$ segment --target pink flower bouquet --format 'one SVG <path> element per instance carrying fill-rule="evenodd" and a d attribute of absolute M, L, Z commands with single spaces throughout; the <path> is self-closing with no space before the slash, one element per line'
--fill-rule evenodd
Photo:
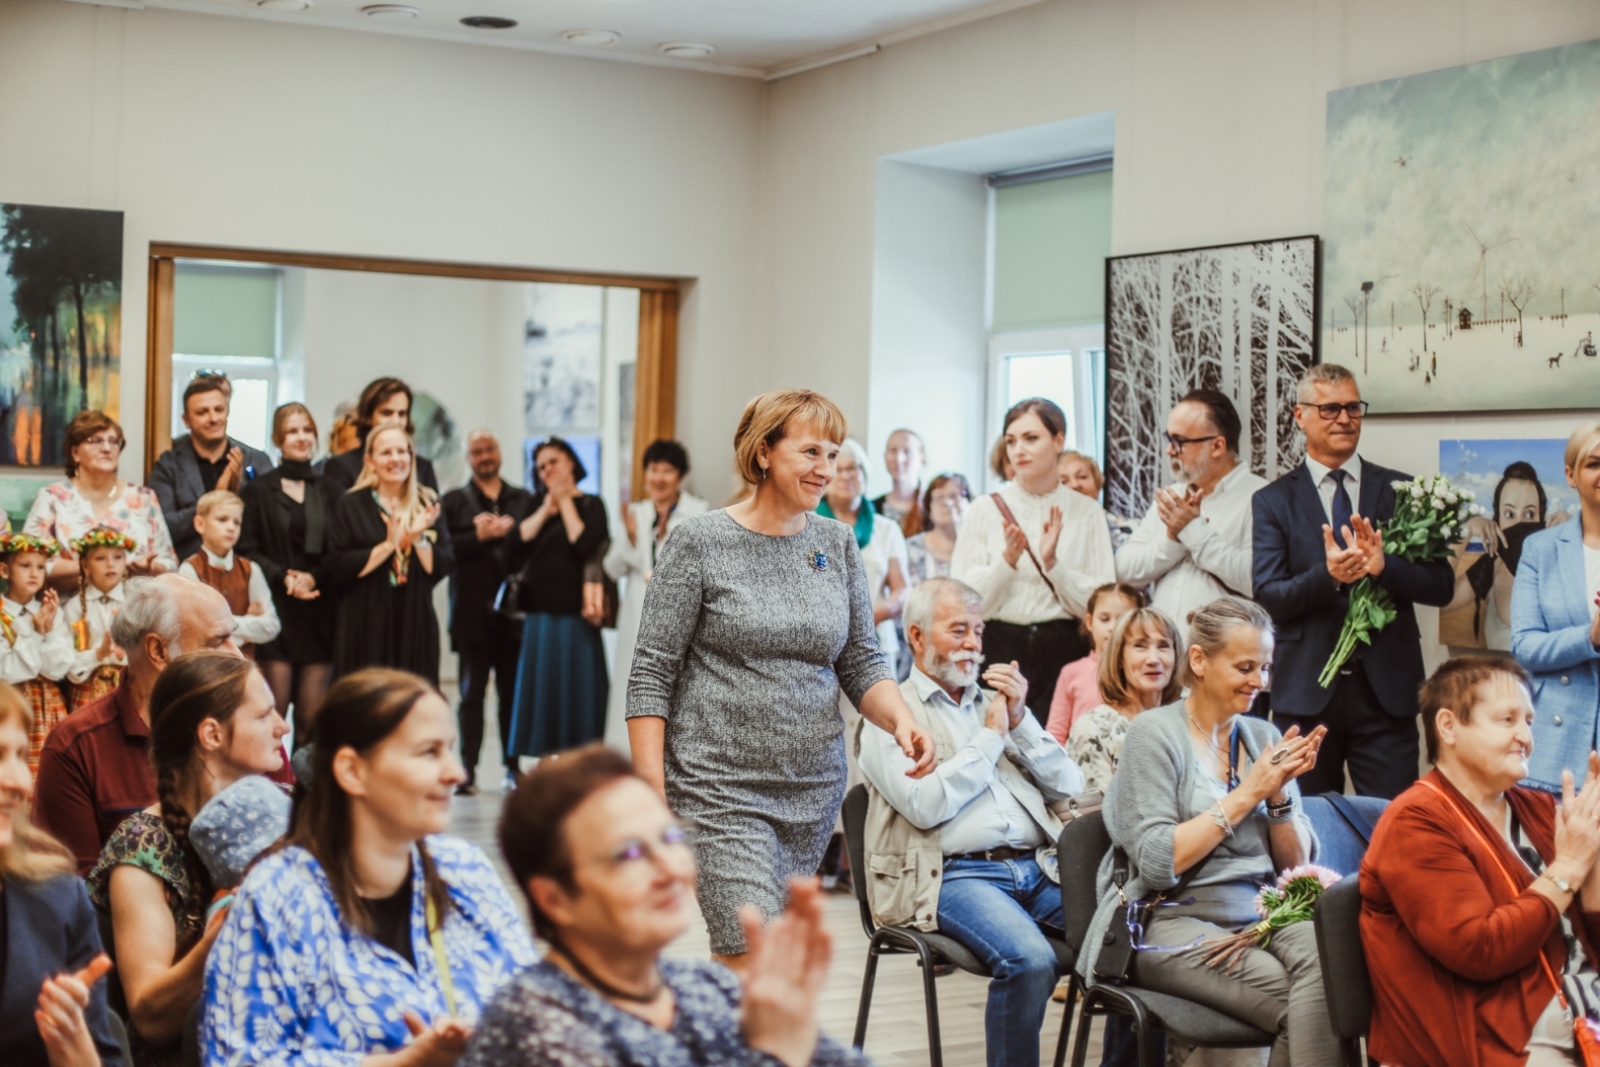
<path fill-rule="evenodd" d="M 1291 924 L 1310 919 L 1315 905 L 1324 890 L 1338 883 L 1344 877 L 1329 868 L 1307 864 L 1282 872 L 1275 885 L 1262 887 L 1255 898 L 1254 907 L 1261 921 L 1236 934 L 1204 942 L 1207 947 L 1204 960 L 1210 966 L 1224 966 L 1230 971 L 1246 950 L 1267 945 L 1275 931 Z"/>

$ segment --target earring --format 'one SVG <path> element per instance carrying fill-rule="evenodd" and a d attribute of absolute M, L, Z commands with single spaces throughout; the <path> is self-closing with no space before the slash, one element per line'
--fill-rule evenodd
<path fill-rule="evenodd" d="M 760 467 L 762 481 L 766 480 L 768 472 L 768 468 L 765 466 Z"/>

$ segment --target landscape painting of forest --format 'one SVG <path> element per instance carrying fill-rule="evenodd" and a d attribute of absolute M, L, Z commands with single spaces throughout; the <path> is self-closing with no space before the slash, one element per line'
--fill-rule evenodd
<path fill-rule="evenodd" d="M 0 203 L 0 465 L 57 466 L 63 462 L 62 443 L 65 424 L 82 409 L 97 408 L 116 418 L 119 394 L 121 282 L 123 219 L 122 213 Z"/>
<path fill-rule="evenodd" d="M 1147 512 L 1156 490 L 1173 478 L 1162 435 L 1170 408 L 1191 388 L 1216 388 L 1230 397 L 1243 420 L 1239 461 L 1271 480 L 1301 461 L 1304 444 L 1292 420 L 1297 377 L 1316 360 L 1318 238 L 1308 237 L 1109 258 L 1106 279 L 1106 462 L 1105 507 L 1114 515 L 1136 520 Z"/>
<path fill-rule="evenodd" d="M 1600 41 L 1592 41 L 1330 92 L 1327 113 L 1327 174 L 1322 358 L 1352 367 L 1375 413 L 1593 407 L 1600 402 L 1600 260 L 1592 239 L 1600 221 Z"/>

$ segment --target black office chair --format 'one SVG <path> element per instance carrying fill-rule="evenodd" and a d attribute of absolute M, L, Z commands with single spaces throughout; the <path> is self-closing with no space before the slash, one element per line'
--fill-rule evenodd
<path fill-rule="evenodd" d="M 1358 875 L 1351 875 L 1324 892 L 1315 906 L 1313 918 L 1328 1007 L 1335 1034 L 1339 1040 L 1346 1067 L 1365 1067 L 1359 1042 L 1367 1035 L 1372 1009 L 1372 991 L 1359 926 L 1361 902 Z"/>
<path fill-rule="evenodd" d="M 878 926 L 873 920 L 867 898 L 867 886 L 870 875 L 866 867 L 863 838 L 869 799 L 864 785 L 857 785 L 848 792 L 843 805 L 843 822 L 854 888 L 863 928 L 870 940 L 856 1025 L 852 1042 L 857 1049 L 864 1045 L 879 958 L 884 955 L 916 954 L 922 973 L 931 1067 L 943 1067 L 934 967 L 944 962 L 982 978 L 991 978 L 990 972 L 972 952 L 950 937 L 913 928 Z M 1064 941 L 1050 938 L 1063 974 L 1072 975 L 1072 989 L 1064 1013 L 1054 1061 L 1059 1067 L 1064 1055 L 1078 982 L 1073 969 L 1077 955 Z"/>
<path fill-rule="evenodd" d="M 1132 986 L 1099 984 L 1084 990 L 1073 1050 L 1072 1067 L 1085 1067 L 1091 1019 L 1097 1016 L 1122 1015 L 1132 1018 L 1141 1067 L 1160 1067 L 1154 1035 L 1162 1030 L 1198 1047 L 1233 1048 L 1258 1048 L 1272 1045 L 1277 1036 L 1198 1003 Z M 1101 813 L 1095 812 L 1067 822 L 1058 843 L 1066 938 L 1073 953 L 1080 952 L 1099 902 L 1095 886 L 1101 861 L 1112 845 Z"/>

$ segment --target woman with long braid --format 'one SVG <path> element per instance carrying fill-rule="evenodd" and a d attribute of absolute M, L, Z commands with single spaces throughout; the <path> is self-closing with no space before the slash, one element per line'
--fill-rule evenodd
<path fill-rule="evenodd" d="M 129 817 L 112 835 L 88 878 L 92 903 L 112 921 L 114 956 L 127 1003 L 134 1067 L 160 1067 L 180 1061 L 179 1040 L 185 1020 L 201 995 L 206 958 L 221 922 L 203 922 L 213 892 L 209 876 L 189 840 L 189 823 L 212 796 L 246 776 L 277 771 L 282 765 L 281 738 L 288 732 L 270 690 L 254 666 L 231 652 L 202 651 L 179 657 L 162 672 L 151 693 L 149 751 L 157 783 L 158 803 Z"/>

